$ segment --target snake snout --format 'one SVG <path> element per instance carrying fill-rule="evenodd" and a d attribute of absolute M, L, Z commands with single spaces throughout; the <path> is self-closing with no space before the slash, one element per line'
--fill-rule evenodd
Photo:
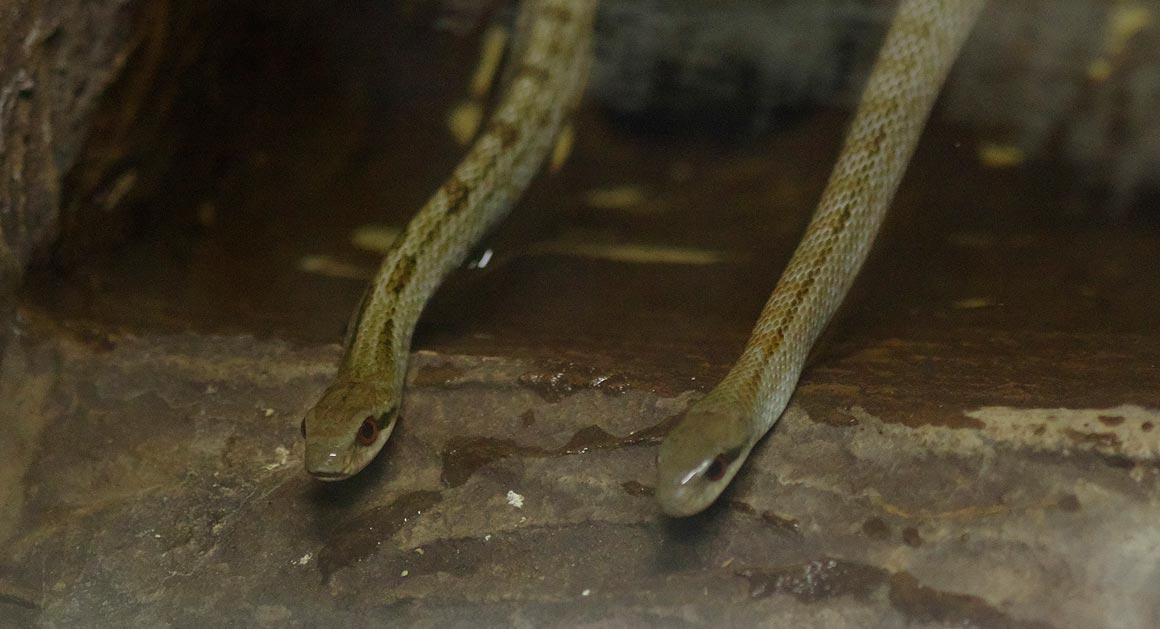
<path fill-rule="evenodd" d="M 307 442 L 305 450 L 305 465 L 307 472 L 317 479 L 325 481 L 341 480 L 349 476 L 348 465 L 348 457 L 346 452 L 327 443 Z"/>

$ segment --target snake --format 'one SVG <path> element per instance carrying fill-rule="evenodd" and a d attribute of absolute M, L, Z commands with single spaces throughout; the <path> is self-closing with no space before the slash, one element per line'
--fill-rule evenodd
<path fill-rule="evenodd" d="M 831 175 L 803 236 L 761 312 L 740 357 L 718 385 L 691 406 L 662 443 L 657 458 L 658 477 L 655 495 L 663 511 L 672 516 L 689 516 L 708 508 L 731 482 L 758 441 L 774 426 L 788 405 L 811 348 L 843 300 L 868 255 L 945 80 L 986 0 L 901 0 L 873 66 Z"/>
<path fill-rule="evenodd" d="M 788 405 L 812 346 L 842 302 L 870 250 L 949 71 L 986 0 L 901 0 L 871 71 L 833 171 L 798 246 L 767 301 L 738 360 L 715 388 L 692 404 L 662 442 L 657 455 L 655 496 L 663 513 L 686 517 L 703 511 L 716 500 L 740 470 L 755 445 L 772 429 Z M 563 124 L 578 105 L 591 67 L 596 0 L 524 0 L 520 6 L 504 92 L 482 131 L 454 171 L 412 219 L 384 259 L 353 316 L 336 376 L 302 419 L 306 472 L 323 482 L 349 478 L 365 468 L 382 449 L 398 421 L 412 336 L 423 308 L 444 278 L 462 263 L 475 244 L 505 216 L 541 166 Z"/>
<path fill-rule="evenodd" d="M 386 443 L 398 420 L 413 332 L 424 307 L 446 275 L 460 265 L 478 241 L 503 219 L 547 157 L 563 124 L 579 102 L 587 80 L 592 56 L 592 32 L 597 0 L 524 0 L 516 17 L 515 34 L 502 95 L 488 121 L 454 171 L 410 221 L 385 256 L 348 327 L 344 353 L 334 379 L 302 421 L 305 469 L 318 480 L 343 480 L 365 468 Z"/>

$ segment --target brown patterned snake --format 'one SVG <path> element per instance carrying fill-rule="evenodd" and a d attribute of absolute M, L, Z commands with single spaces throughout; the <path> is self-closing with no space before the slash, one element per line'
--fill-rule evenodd
<path fill-rule="evenodd" d="M 872 71 L 837 162 L 806 232 L 761 314 L 739 360 L 717 387 L 691 407 L 682 422 L 668 435 L 659 452 L 656 495 L 665 512 L 677 516 L 691 515 L 708 507 L 731 481 L 757 441 L 771 429 L 786 408 L 810 349 L 842 301 L 866 257 L 904 173 L 938 93 L 985 0 L 902 0 Z"/>
<path fill-rule="evenodd" d="M 715 389 L 693 406 L 659 449 L 656 495 L 665 512 L 679 516 L 697 513 L 710 505 L 733 478 L 755 444 L 778 421 L 795 387 L 809 350 L 845 296 L 867 254 L 908 163 L 942 83 L 985 0 L 902 0 L 873 70 L 831 179 L 801 242 L 764 309 L 738 362 Z M 335 380 L 303 420 L 306 470 L 321 480 L 336 480 L 358 473 L 381 449 L 396 423 L 412 332 L 424 305 L 446 274 L 461 264 L 469 249 L 506 213 L 540 165 L 562 123 L 579 98 L 588 71 L 595 0 L 524 0 L 517 28 L 517 49 L 508 89 L 484 131 L 454 173 L 419 212 L 384 261 L 355 318 L 343 360 Z"/>
<path fill-rule="evenodd" d="M 581 95 L 590 65 L 592 24 L 597 0 L 524 0 L 517 22 L 517 34 L 507 89 L 485 129 L 455 171 L 412 220 L 383 261 L 352 322 L 344 356 L 335 380 L 303 420 L 306 470 L 318 479 L 339 480 L 357 473 L 379 453 L 397 422 L 412 334 L 421 311 L 443 278 L 460 264 L 477 241 L 506 214 L 541 165 L 561 127 Z"/>

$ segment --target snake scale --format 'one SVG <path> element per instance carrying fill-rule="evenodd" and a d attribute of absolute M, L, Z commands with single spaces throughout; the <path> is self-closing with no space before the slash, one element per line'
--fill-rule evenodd
<path fill-rule="evenodd" d="M 867 255 L 908 164 L 939 91 L 985 0 L 901 0 L 866 86 L 835 167 L 804 236 L 763 309 L 742 355 L 721 383 L 693 406 L 665 439 L 658 454 L 656 496 L 664 512 L 676 516 L 692 515 L 711 505 L 737 473 L 755 444 L 772 428 L 788 404 L 812 345 L 841 303 Z M 422 309 L 444 277 L 460 264 L 477 241 L 508 212 L 540 167 L 562 125 L 578 102 L 590 68 L 595 0 L 524 0 L 517 19 L 515 44 L 505 92 L 481 135 L 450 177 L 416 215 L 386 257 L 354 316 L 337 376 L 303 420 L 306 470 L 320 480 L 342 480 L 360 471 L 381 449 L 397 422 L 412 334 Z"/>

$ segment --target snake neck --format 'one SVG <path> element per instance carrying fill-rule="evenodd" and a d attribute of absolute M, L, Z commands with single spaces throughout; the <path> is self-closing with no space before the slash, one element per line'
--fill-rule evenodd
<path fill-rule="evenodd" d="M 509 211 L 545 158 L 561 126 L 579 100 L 590 66 L 592 24 L 597 3 L 593 0 L 525 0 L 519 17 L 515 59 L 501 100 L 478 139 L 455 171 L 410 222 L 394 248 L 387 254 L 352 324 L 353 333 L 340 369 L 340 376 L 352 379 L 384 378 L 401 384 L 413 332 L 423 308 L 446 275 L 461 264 L 472 247 Z"/>
<path fill-rule="evenodd" d="M 344 354 L 336 381 L 398 383 L 397 389 L 401 390 L 405 365 L 399 365 L 399 359 L 409 355 L 410 341 L 419 313 L 397 300 L 411 280 L 406 276 L 414 266 L 413 258 L 399 257 L 400 247 L 394 247 L 383 260 L 374 281 L 362 298 L 350 325 Z"/>
<path fill-rule="evenodd" d="M 760 316 L 741 357 L 720 385 L 706 399 L 708 403 L 726 402 L 752 409 L 757 417 L 752 430 L 758 439 L 775 423 L 790 399 L 810 350 L 842 302 L 866 258 L 915 149 L 940 89 L 985 0 L 905 0 L 900 6 L 867 83 L 843 147 L 814 216 Z"/>

